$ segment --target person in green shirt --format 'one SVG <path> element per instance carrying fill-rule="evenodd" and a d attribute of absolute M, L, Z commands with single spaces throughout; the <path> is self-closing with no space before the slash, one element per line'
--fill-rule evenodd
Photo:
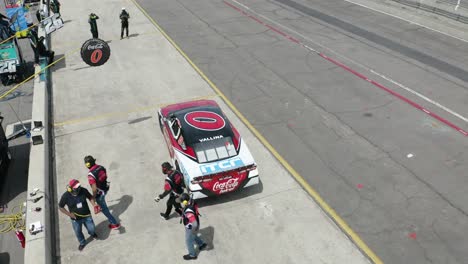
<path fill-rule="evenodd" d="M 53 13 L 55 14 L 55 13 L 59 15 L 60 18 L 60 7 L 61 5 L 59 1 L 57 0 L 51 0 L 50 2 L 50 6 Z"/>
<path fill-rule="evenodd" d="M 88 23 L 89 23 L 91 28 L 90 28 L 93 38 L 98 38 L 98 29 L 97 25 L 96 20 L 100 18 L 96 15 L 97 14 L 91 13 L 89 16 Z"/>

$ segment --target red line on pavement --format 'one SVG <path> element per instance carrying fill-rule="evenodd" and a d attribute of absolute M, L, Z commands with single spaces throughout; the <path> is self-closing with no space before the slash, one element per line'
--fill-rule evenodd
<path fill-rule="evenodd" d="M 364 75 L 354 70 L 348 66 L 336 60 L 331 58 L 320 52 L 313 50 L 316 53 L 321 57 L 334 64 L 349 72 L 362 79 L 387 92 L 417 109 L 425 113 L 439 121 L 456 130 L 465 136 L 468 136 L 468 132 L 459 127 L 451 122 L 432 112 L 426 109 L 420 105 L 413 101 L 375 81 L 370 79 Z M 254 16 L 226 1 L 222 1 L 227 5 L 260 24 L 265 26 L 275 32 L 290 40 L 291 41 L 300 45 L 307 49 L 312 50 L 304 44 L 295 38 L 272 26 L 267 24 Z"/>

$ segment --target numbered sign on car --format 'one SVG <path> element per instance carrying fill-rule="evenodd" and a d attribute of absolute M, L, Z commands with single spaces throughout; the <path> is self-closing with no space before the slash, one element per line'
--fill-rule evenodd
<path fill-rule="evenodd" d="M 6 61 L 1 61 L 0 64 L 0 74 L 7 73 L 15 73 L 16 71 L 16 67 L 17 61 L 15 60 L 10 60 Z"/>
<path fill-rule="evenodd" d="M 104 64 L 109 58 L 111 53 L 109 45 L 104 41 L 100 39 L 93 38 L 88 40 L 82 45 L 81 52 L 81 56 L 84 62 L 91 66 L 100 66 Z"/>
<path fill-rule="evenodd" d="M 62 19 L 59 14 L 53 14 L 52 16 L 48 17 L 41 21 L 41 24 L 47 34 L 49 34 L 63 27 L 64 24 Z"/>

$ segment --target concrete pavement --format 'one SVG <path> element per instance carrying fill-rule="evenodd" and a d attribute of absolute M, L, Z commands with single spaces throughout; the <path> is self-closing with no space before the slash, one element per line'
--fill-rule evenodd
<path fill-rule="evenodd" d="M 141 4 L 174 39 L 205 73 L 217 85 L 279 152 L 362 237 L 385 263 L 468 263 L 466 251 L 466 178 L 467 142 L 464 136 L 366 81 L 333 64 L 277 32 L 290 36 L 382 84 L 466 129 L 468 124 L 413 93 L 417 92 L 462 115 L 467 112 L 467 83 L 453 76 L 457 72 L 444 69 L 443 64 L 467 70 L 467 44 L 450 35 L 454 33 L 467 34 L 466 25 L 436 18 L 431 14 L 419 15 L 406 9 L 394 15 L 400 16 L 405 11 L 415 18 L 409 22 L 341 0 L 319 1 L 266 1 L 262 0 L 234 1 L 200 0 L 195 4 L 189 0 L 139 0 Z M 436 31 L 422 27 L 430 23 L 440 25 Z M 246 15 L 231 7 L 227 3 L 245 11 Z"/>
<path fill-rule="evenodd" d="M 209 243 L 209 250 L 200 254 L 198 262 L 207 263 L 370 263 L 367 259 L 293 179 L 192 68 L 187 62 L 136 7 L 127 1 L 93 0 L 84 3 L 68 0 L 62 2 L 62 15 L 67 24 L 52 36 L 53 48 L 58 56 L 68 54 L 62 63 L 56 66 L 52 74 L 54 95 L 55 153 L 57 193 L 62 194 L 69 179 L 77 178 L 86 186 L 86 170 L 83 164 L 83 157 L 88 154 L 95 156 L 99 163 L 107 167 L 111 183 L 111 189 L 107 200 L 112 212 L 124 226 L 118 231 L 110 231 L 102 214 L 94 217 L 100 240 L 90 242 L 82 253 L 77 250 L 78 245 L 68 218 L 58 213 L 58 259 L 60 263 L 183 263 L 182 255 L 186 253 L 183 228 L 176 219 L 161 220 L 158 213 L 166 207 L 164 203 L 154 204 L 153 197 L 161 191 L 163 183 L 159 165 L 169 157 L 155 118 L 156 110 L 161 105 L 201 98 L 214 98 L 242 134 L 259 166 L 262 184 L 234 194 L 200 202 L 202 217 L 201 232 Z M 88 67 L 74 50 L 91 36 L 86 17 L 91 11 L 99 15 L 98 25 L 101 38 L 109 42 L 112 52 L 111 58 L 105 65 L 96 68 Z M 118 15 L 123 5 L 130 13 L 130 39 L 119 40 L 120 30 Z"/>

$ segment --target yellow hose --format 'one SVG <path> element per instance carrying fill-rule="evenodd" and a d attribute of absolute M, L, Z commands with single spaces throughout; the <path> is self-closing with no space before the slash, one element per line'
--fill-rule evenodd
<path fill-rule="evenodd" d="M 23 204 L 14 207 L 11 211 L 12 213 L 8 215 L 0 215 L 0 234 L 3 233 L 7 233 L 11 231 L 13 231 L 17 229 L 25 230 L 25 220 L 23 217 Z"/>

